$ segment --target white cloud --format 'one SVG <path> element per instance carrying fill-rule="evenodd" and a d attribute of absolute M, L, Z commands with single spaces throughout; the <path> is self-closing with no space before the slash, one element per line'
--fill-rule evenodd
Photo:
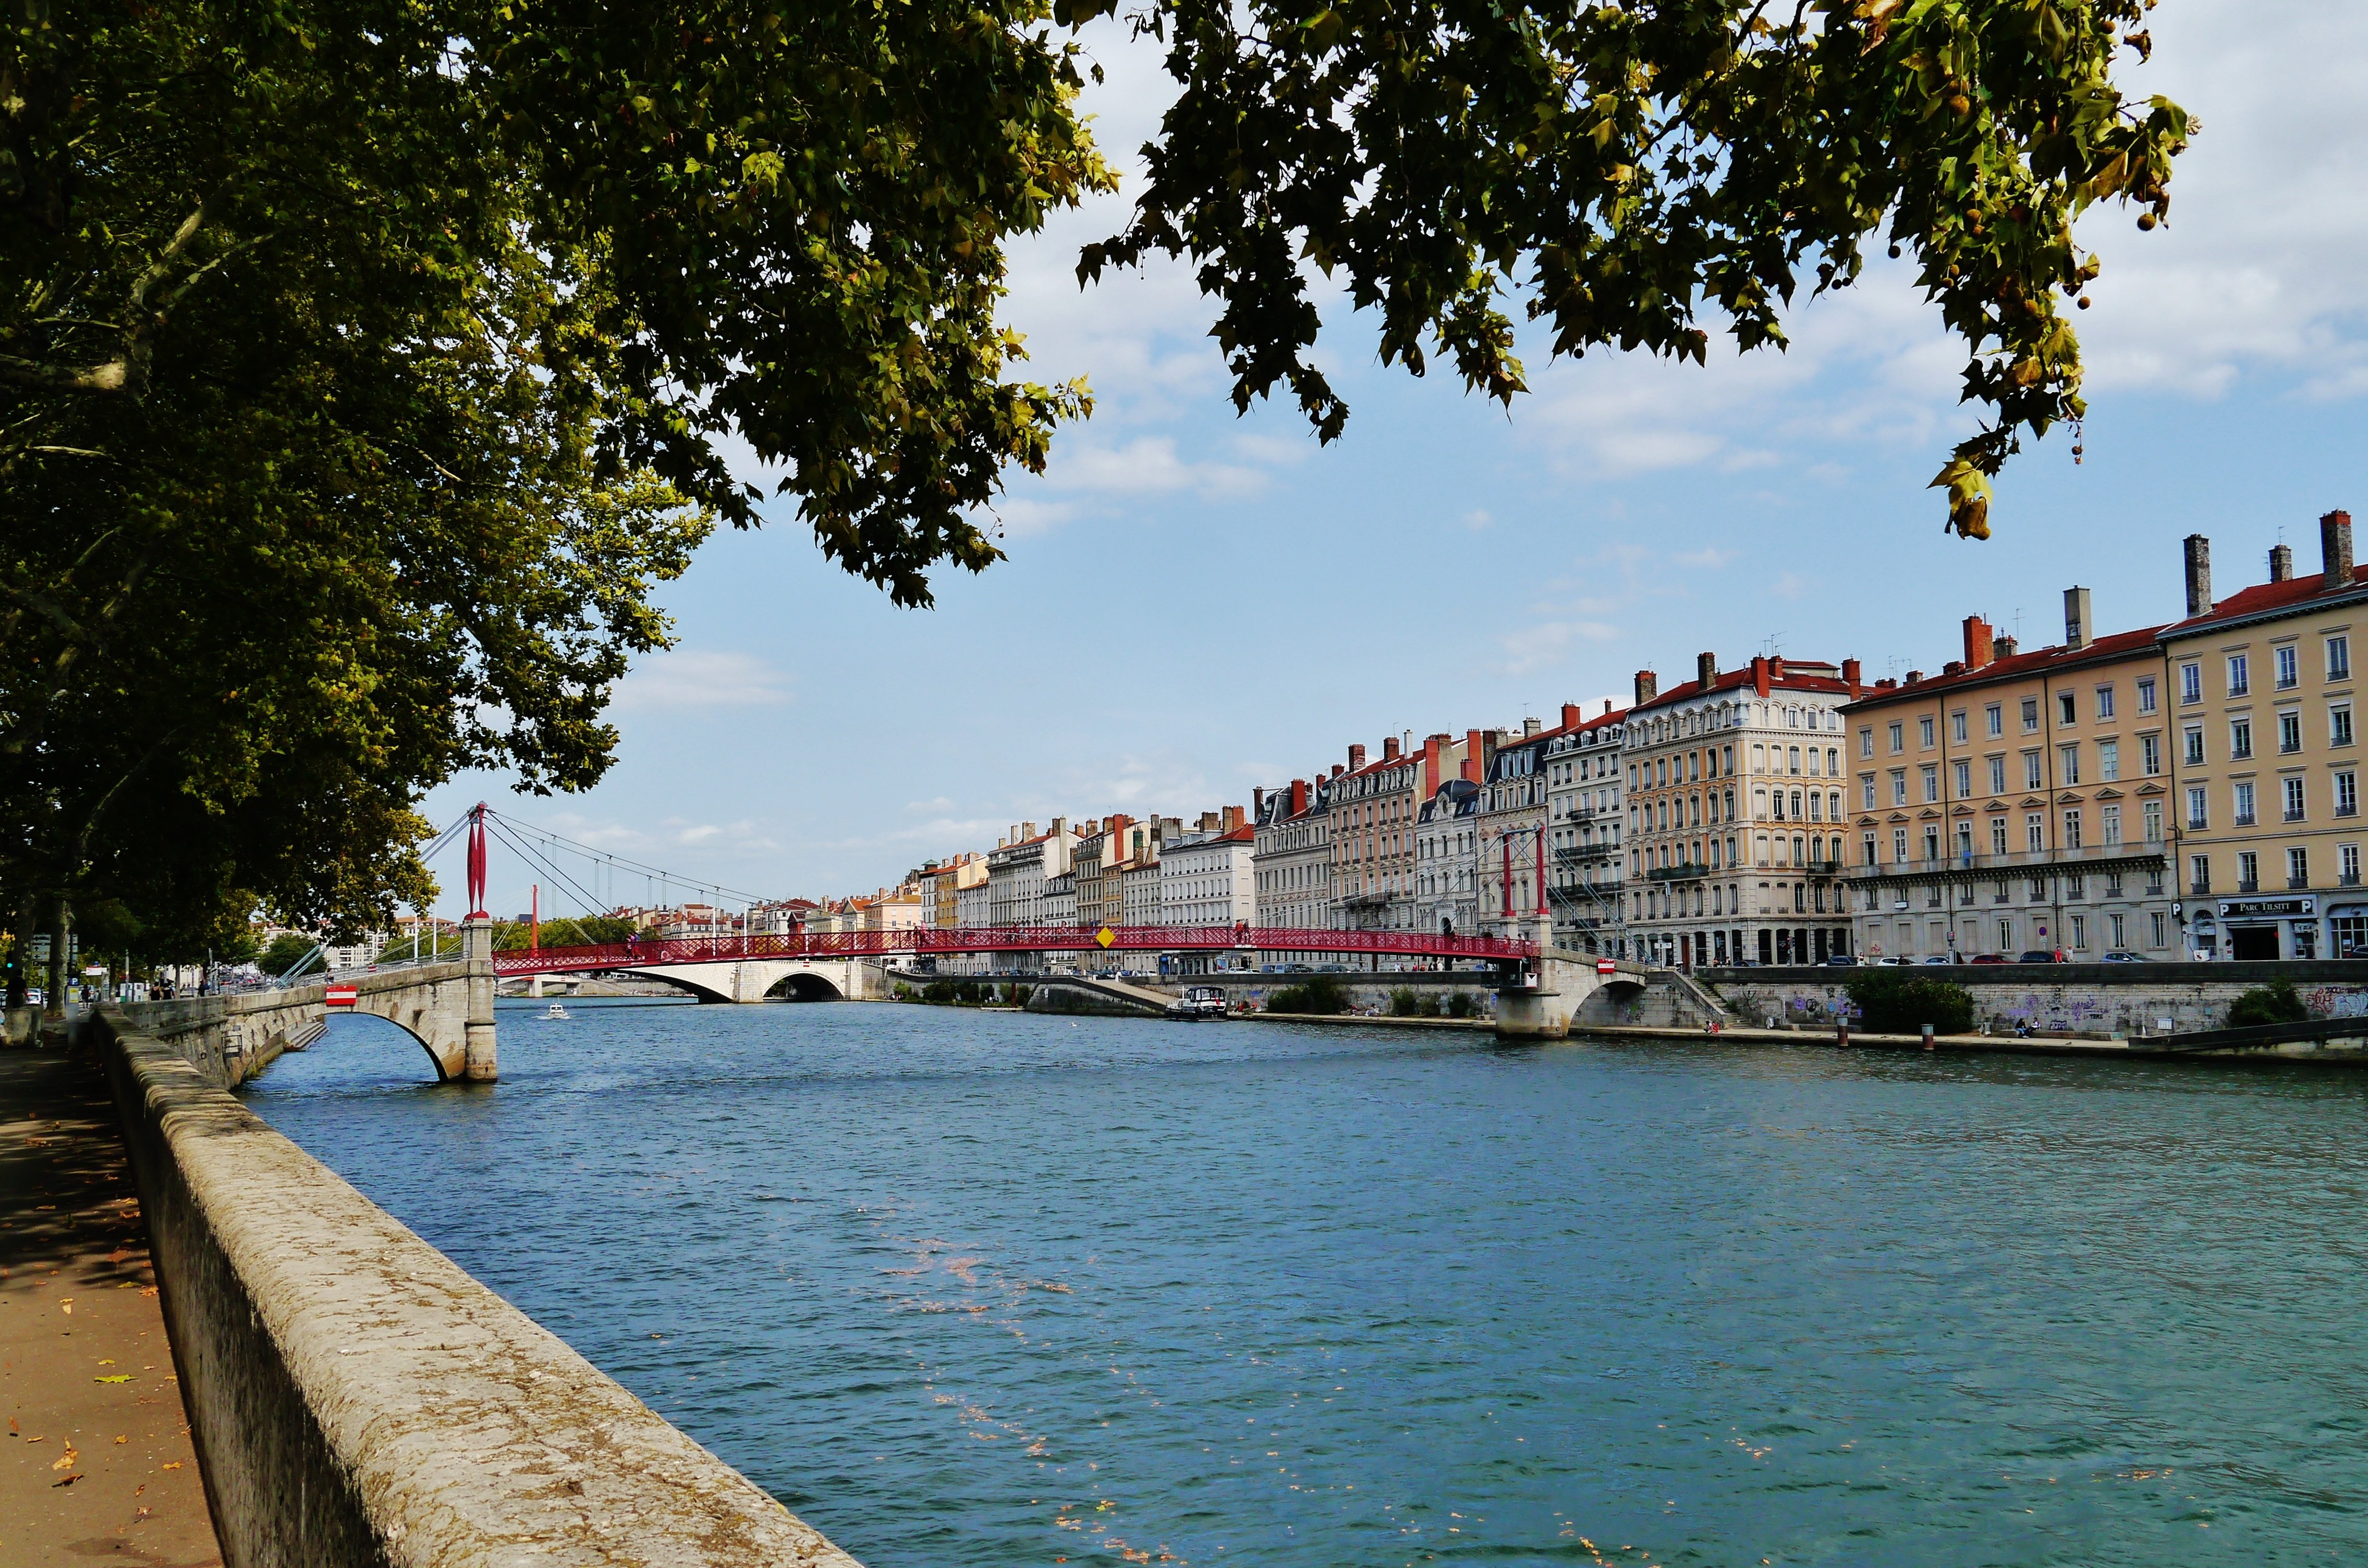
<path fill-rule="evenodd" d="M 1620 634 L 1620 629 L 1603 620 L 1563 620 L 1542 622 L 1497 638 L 1507 656 L 1495 666 L 1499 674 L 1518 677 L 1562 663 L 1576 644 L 1614 641 Z"/>
<path fill-rule="evenodd" d="M 688 709 L 777 705 L 790 700 L 792 677 L 748 653 L 677 647 L 649 658 L 629 673 L 617 687 L 615 704 L 620 710 L 652 712 Z"/>
<path fill-rule="evenodd" d="M 1489 527 L 1494 520 L 1492 514 L 1485 508 L 1474 508 L 1464 513 L 1460 520 L 1466 528 L 1475 532 L 1483 530 Z"/>
<path fill-rule="evenodd" d="M 1734 550 L 1707 546 L 1700 550 L 1672 555 L 1671 560 L 1674 564 L 1699 569 L 1713 570 L 1721 568 L 1737 559 L 1739 552 Z"/>
<path fill-rule="evenodd" d="M 1178 456 L 1174 437 L 1141 437 L 1119 448 L 1071 442 L 1063 461 L 1053 467 L 1047 482 L 1057 489 L 1123 495 L 1158 494 L 1191 490 L 1206 500 L 1252 494 L 1264 486 L 1266 475 L 1256 470 L 1225 463 L 1188 460 Z"/>

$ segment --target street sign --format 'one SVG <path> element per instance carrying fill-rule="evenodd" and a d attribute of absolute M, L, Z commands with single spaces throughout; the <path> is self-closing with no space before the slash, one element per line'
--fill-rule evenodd
<path fill-rule="evenodd" d="M 1596 967 L 1597 972 L 1601 975 L 1609 975 L 1616 972 L 1616 964 L 1613 960 L 1606 958 L 1600 958 L 1597 960 Z"/>
<path fill-rule="evenodd" d="M 1098 945 L 1106 950 L 1110 948 L 1117 938 L 1113 930 L 1106 926 L 1097 931 L 1094 939 Z"/>
<path fill-rule="evenodd" d="M 324 990 L 324 1003 L 331 1007 L 355 1007 L 358 1004 L 358 987 L 353 983 L 329 984 Z"/>

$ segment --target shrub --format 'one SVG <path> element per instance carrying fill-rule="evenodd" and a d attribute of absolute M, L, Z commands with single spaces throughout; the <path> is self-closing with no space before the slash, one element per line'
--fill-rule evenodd
<path fill-rule="evenodd" d="M 899 982 L 894 988 L 894 999 L 902 1002 L 910 1002 L 915 1000 L 915 994 L 909 986 Z"/>
<path fill-rule="evenodd" d="M 1430 992 L 1425 992 L 1419 997 L 1415 1011 L 1417 1017 L 1436 1018 L 1440 1015 L 1440 1006 L 1437 994 Z"/>
<path fill-rule="evenodd" d="M 1032 986 L 1014 983 L 1008 988 L 1008 998 L 1014 1006 L 1026 1006 L 1035 990 Z"/>
<path fill-rule="evenodd" d="M 2253 987 L 2241 994 L 2230 1006 L 2227 1022 L 2230 1028 L 2303 1022 L 2311 1017 L 2307 1008 L 2290 980 L 2281 978 L 2262 986 Z"/>
<path fill-rule="evenodd" d="M 1300 986 L 1286 986 L 1275 990 L 1267 996 L 1264 1006 L 1266 1011 L 1276 1013 L 1304 1013 L 1307 1011 L 1306 1004 L 1307 996 L 1305 989 Z"/>
<path fill-rule="evenodd" d="M 1972 1028 L 1973 999 L 1966 988 L 1946 981 L 1901 975 L 1889 970 L 1873 970 L 1853 976 L 1846 984 L 1847 992 L 1859 1012 L 1861 1028 L 1875 1032 L 1917 1034 L 1928 1023 L 1940 1034 L 1965 1033 Z"/>
<path fill-rule="evenodd" d="M 1318 976 L 1302 985 L 1283 987 L 1269 994 L 1265 1008 L 1269 1012 L 1323 1016 L 1338 1015 L 1347 1010 L 1348 997 L 1339 983 L 1328 976 Z"/>
<path fill-rule="evenodd" d="M 1411 986 L 1398 986 L 1392 991 L 1390 998 L 1390 1010 L 1393 1017 L 1408 1017 L 1416 1016 L 1418 1008 L 1418 997 Z"/>
<path fill-rule="evenodd" d="M 957 1000 L 958 993 L 956 985 L 951 981 L 941 979 L 930 982 L 924 989 L 923 997 L 927 1002 L 939 1005 L 950 1004 Z"/>
<path fill-rule="evenodd" d="M 957 990 L 957 998 L 962 1004 L 975 1005 L 982 1001 L 981 986 L 975 982 L 966 982 L 960 984 Z"/>
<path fill-rule="evenodd" d="M 1458 989 L 1451 994 L 1446 1005 L 1447 1016 L 1456 1018 L 1470 1018 L 1474 1013 L 1474 997 L 1468 993 Z"/>

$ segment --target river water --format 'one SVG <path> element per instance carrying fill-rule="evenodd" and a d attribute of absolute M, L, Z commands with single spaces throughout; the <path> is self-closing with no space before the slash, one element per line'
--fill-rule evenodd
<path fill-rule="evenodd" d="M 1710 1046 L 1579 1043 L 1510 1050 L 1465 1034 L 1061 1018 L 889 1006 L 579 1005 L 564 1023 L 503 1008 L 497 1087 L 437 1088 L 418 1046 L 377 1020 L 348 1019 L 245 1091 L 258 1112 L 872 1568 L 1147 1562 L 1318 1568 L 1404 1563 L 1888 1564 L 2329 1563 L 2368 1551 L 2367 1078 L 2335 1073 Z"/>

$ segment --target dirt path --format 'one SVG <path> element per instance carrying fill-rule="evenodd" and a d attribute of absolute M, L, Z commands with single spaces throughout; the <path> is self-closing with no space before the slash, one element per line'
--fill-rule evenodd
<path fill-rule="evenodd" d="M 103 1077 L 92 1067 L 59 1052 L 0 1049 L 0 1568 L 117 1562 L 153 1568 L 209 1568 L 221 1562 L 177 1386 L 134 1188 Z"/>

